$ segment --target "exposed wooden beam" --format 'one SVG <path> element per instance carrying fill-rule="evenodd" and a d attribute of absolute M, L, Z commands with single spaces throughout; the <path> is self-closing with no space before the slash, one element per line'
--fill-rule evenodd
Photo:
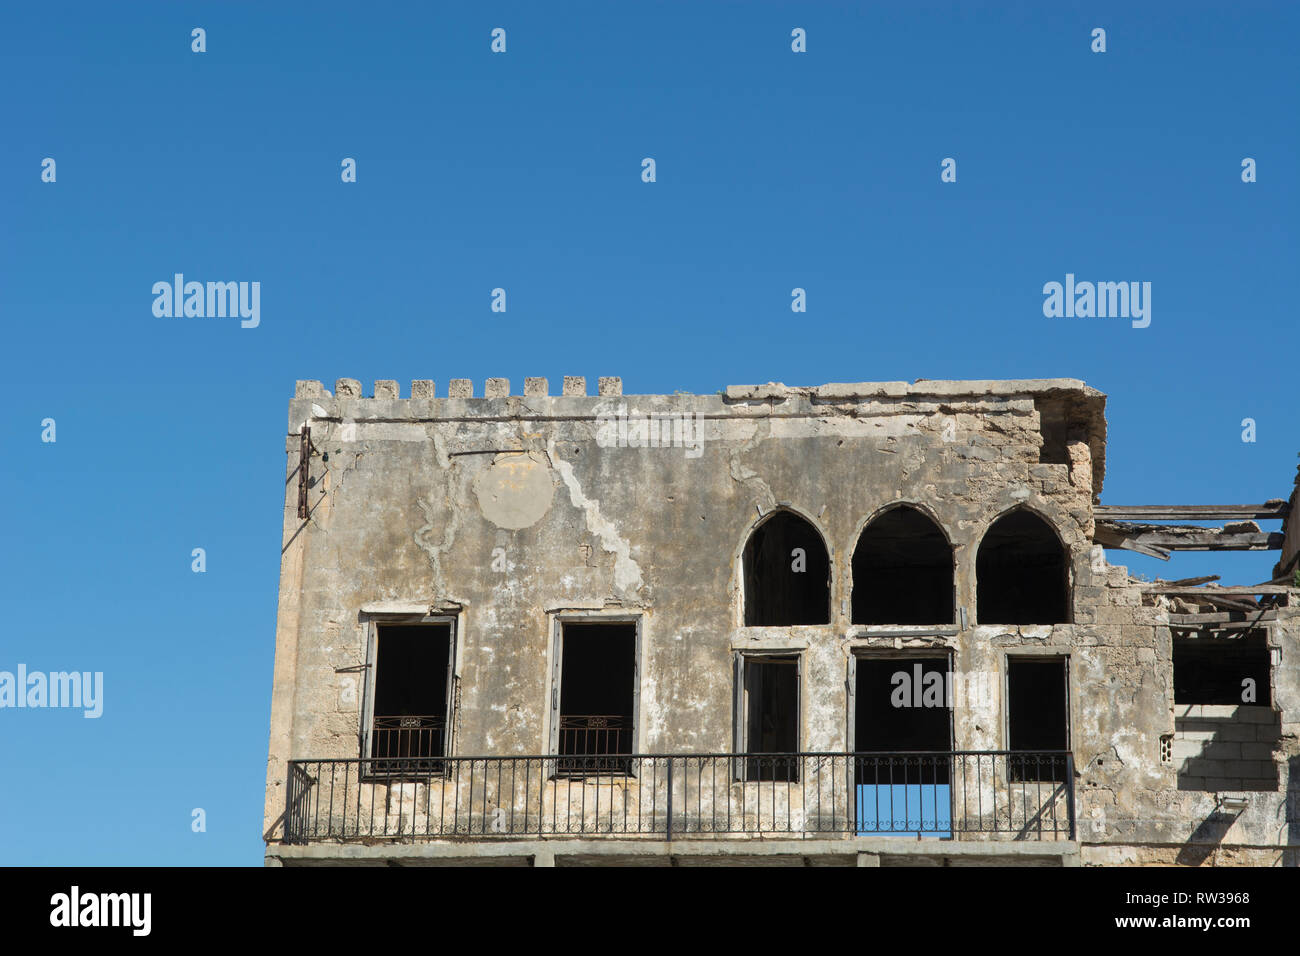
<path fill-rule="evenodd" d="M 1240 612 L 1215 612 L 1200 614 L 1169 614 L 1169 621 L 1171 626 L 1182 625 L 1199 625 L 1203 624 L 1220 626 L 1231 623 L 1245 624 L 1272 621 L 1277 620 L 1276 611 L 1270 609 L 1261 616 L 1247 615 Z"/>
<path fill-rule="evenodd" d="M 1279 533 L 1224 533 L 1211 529 L 1203 529 L 1203 534 L 1162 534 L 1154 532 L 1141 532 L 1128 538 L 1135 543 L 1168 551 L 1256 551 L 1281 550 L 1284 536 Z"/>
<path fill-rule="evenodd" d="M 1171 621 L 1169 626 L 1171 630 L 1182 632 L 1193 631 L 1209 631 L 1213 632 L 1234 631 L 1250 631 L 1256 629 L 1263 623 L 1267 623 L 1272 619 L 1264 618 L 1259 622 L 1245 621 L 1224 623 L 1202 624 L 1175 623 Z"/>
<path fill-rule="evenodd" d="M 1095 524 L 1094 541 L 1106 547 L 1136 550 L 1143 547 L 1157 551 L 1238 551 L 1281 550 L 1285 536 L 1279 532 L 1263 532 L 1252 522 L 1239 526 L 1230 525 L 1224 528 L 1211 528 L 1183 525 L 1154 525 L 1130 523 L 1100 518 Z"/>
<path fill-rule="evenodd" d="M 1254 602 L 1238 597 L 1228 597 L 1212 594 L 1206 594 L 1200 598 L 1205 602 L 1230 611 L 1237 611 L 1249 613 L 1256 613 L 1260 611 L 1260 606 Z"/>
<path fill-rule="evenodd" d="M 1170 586 L 1190 586 L 1204 584 L 1222 579 L 1220 575 L 1215 574 L 1174 580 L 1170 581 L 1158 581 L 1154 583 Z"/>
<path fill-rule="evenodd" d="M 1139 520 L 1230 520 L 1253 519 L 1283 519 L 1289 514 L 1289 505 L 1284 499 L 1272 499 L 1262 504 L 1208 505 L 1149 505 L 1127 506 L 1098 505 L 1093 508 L 1094 517 Z"/>
<path fill-rule="evenodd" d="M 1166 561 L 1170 560 L 1170 551 L 1141 543 L 1130 539 L 1117 536 L 1113 537 L 1105 537 L 1101 534 L 1094 534 L 1094 541 L 1106 548 L 1129 550 Z"/>
<path fill-rule="evenodd" d="M 1200 588 L 1192 587 L 1173 586 L 1166 584 L 1149 584 L 1141 588 L 1145 593 L 1195 596 L 1216 595 L 1285 595 L 1290 593 L 1291 589 L 1284 586 L 1272 585 L 1242 586 L 1209 586 Z"/>

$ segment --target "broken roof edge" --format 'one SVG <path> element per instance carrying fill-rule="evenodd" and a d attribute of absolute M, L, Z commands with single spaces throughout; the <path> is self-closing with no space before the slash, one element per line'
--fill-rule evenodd
<path fill-rule="evenodd" d="M 900 381 L 840 383 L 828 383 L 816 386 L 788 386 L 779 382 L 745 385 L 729 385 L 720 392 L 704 393 L 677 392 L 670 396 L 651 393 L 623 393 L 621 378 L 602 378 L 599 397 L 667 397 L 720 395 L 727 402 L 759 401 L 797 397 L 825 400 L 925 397 L 940 398 L 1037 396 L 1065 392 L 1104 401 L 1105 395 L 1080 380 L 1070 378 L 983 380 L 946 380 L 918 379 L 912 383 Z M 316 380 L 297 380 L 295 387 L 295 398 L 366 398 L 360 380 L 339 379 L 333 393 Z M 376 383 L 372 398 L 395 400 L 401 397 L 397 381 L 382 380 Z M 562 397 L 587 397 L 584 378 L 566 376 L 566 387 Z M 410 398 L 435 398 L 434 382 L 425 380 L 412 382 Z M 508 379 L 488 379 L 494 385 L 489 395 L 487 388 L 482 398 L 505 398 L 511 396 Z M 525 397 L 547 397 L 546 379 L 526 379 Z M 446 397 L 474 399 L 471 379 L 453 379 L 460 386 Z"/>
<path fill-rule="evenodd" d="M 1030 398 L 1063 397 L 1070 400 L 1070 428 L 1083 428 L 1087 438 L 1092 466 L 1092 489 L 1094 503 L 1100 500 L 1105 476 L 1107 429 L 1105 414 L 1106 394 L 1073 377 L 1045 379 L 963 380 L 918 379 L 912 383 L 900 381 L 887 382 L 831 383 L 815 386 L 788 386 L 773 381 L 762 385 L 731 385 L 724 390 L 723 397 L 725 403 L 780 401 L 794 397 L 803 397 L 813 402 L 849 402 L 876 399 L 956 399 L 985 397 L 1004 398 L 1026 397 Z"/>
<path fill-rule="evenodd" d="M 601 379 L 600 396 L 586 396 L 585 379 L 567 376 L 563 396 L 547 396 L 546 379 L 532 379 L 523 400 L 529 402 L 591 403 L 591 409 L 612 398 L 624 399 L 705 400 L 728 406 L 743 406 L 770 402 L 776 405 L 792 399 L 814 415 L 819 404 L 912 400 L 945 402 L 966 399 L 1046 399 L 1065 403 L 1067 432 L 1084 433 L 1091 456 L 1093 501 L 1098 503 L 1104 481 L 1106 448 L 1105 394 L 1075 378 L 967 380 L 918 379 L 912 383 L 900 381 L 886 382 L 829 383 L 817 386 L 789 386 L 775 382 L 758 385 L 730 385 L 720 392 L 701 394 L 678 392 L 672 395 L 622 394 L 621 378 Z M 369 414 L 384 417 L 383 408 L 398 418 L 407 419 L 412 413 L 396 411 L 403 403 L 395 381 L 377 382 L 373 399 L 364 399 L 359 380 L 339 379 L 333 395 L 318 381 L 297 381 L 294 400 L 313 399 L 326 402 L 331 408 L 311 411 L 315 416 L 355 418 L 352 408 L 373 403 Z M 494 379 L 482 398 L 474 398 L 470 380 L 452 380 L 456 387 L 446 399 L 436 399 L 433 381 L 412 382 L 411 404 L 427 407 L 428 402 L 445 403 L 466 410 L 477 407 L 513 415 L 520 398 L 510 396 L 508 379 Z M 290 434 L 296 434 L 304 415 L 295 413 L 291 402 Z M 351 407 L 344 413 L 339 404 Z"/>
<path fill-rule="evenodd" d="M 1300 466 L 1298 464 L 1294 487 L 1289 499 L 1289 512 L 1283 524 L 1283 533 L 1284 537 L 1282 551 L 1279 560 L 1274 569 L 1274 578 L 1292 576 L 1300 567 Z"/>
<path fill-rule="evenodd" d="M 776 382 L 757 385 L 729 385 L 724 391 L 724 397 L 730 401 L 761 400 L 797 396 L 824 399 L 947 397 L 1040 395 L 1055 392 L 1074 392 L 1089 398 L 1105 399 L 1104 393 L 1087 385 L 1082 380 L 1067 378 L 1045 379 L 969 380 L 944 380 L 918 379 L 912 383 L 901 381 L 841 383 L 829 383 L 818 386 L 789 386 Z"/>

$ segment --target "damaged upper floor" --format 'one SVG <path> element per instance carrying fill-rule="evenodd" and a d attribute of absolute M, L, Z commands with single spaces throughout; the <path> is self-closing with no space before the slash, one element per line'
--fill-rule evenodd
<path fill-rule="evenodd" d="M 916 420 L 926 420 L 939 442 L 988 448 L 984 442 L 972 440 L 962 416 L 1012 416 L 1029 418 L 1004 434 L 1027 462 L 1087 467 L 1078 480 L 1095 495 L 1101 493 L 1105 471 L 1105 394 L 1076 379 L 983 380 L 918 380 L 914 382 L 831 383 L 818 386 L 732 385 L 714 394 L 623 395 L 621 377 L 600 377 L 596 395 L 589 395 L 585 376 L 565 376 L 559 394 L 552 394 L 548 378 L 526 377 L 522 395 L 513 394 L 508 378 L 488 378 L 478 396 L 470 379 L 450 379 L 446 397 L 440 397 L 434 380 L 414 380 L 405 399 L 396 380 L 377 380 L 368 397 L 358 379 L 338 379 L 332 393 L 318 381 L 298 380 L 290 407 L 289 432 L 295 436 L 315 422 L 336 422 L 356 425 L 430 422 L 557 421 L 622 419 L 628 427 L 618 428 L 618 439 L 628 447 L 659 447 L 672 442 L 651 434 L 657 416 L 689 415 L 708 424 L 705 440 L 722 438 L 718 421 L 772 418 L 778 438 L 783 432 L 781 424 L 804 420 L 822 421 L 824 434 L 892 439 L 906 434 Z"/>

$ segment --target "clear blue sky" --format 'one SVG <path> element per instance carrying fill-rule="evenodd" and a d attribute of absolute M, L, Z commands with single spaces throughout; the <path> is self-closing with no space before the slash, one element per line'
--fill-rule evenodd
<path fill-rule="evenodd" d="M 1281 3 L 697 3 L 4 3 L 0 16 L 0 301 L 4 329 L 0 573 L 6 610 L 0 669 L 104 671 L 104 716 L 88 721 L 76 710 L 0 710 L 0 863 L 258 864 L 279 564 L 286 410 L 295 379 L 410 379 L 505 378 L 622 375 L 627 393 L 713 392 L 731 383 L 1077 376 L 1109 394 L 1108 504 L 1249 502 L 1288 494 L 1297 462 L 1296 351 L 1298 7 Z M 261 282 L 261 326 L 242 330 L 237 320 L 155 318 L 151 286 L 178 271 L 193 279 Z M 1042 286 L 1070 272 L 1082 280 L 1152 282 L 1152 321 L 1044 318 Z M 1135 570 L 1176 578 L 1214 568 L 1240 584 L 1266 579 L 1276 555 L 1179 556 L 1169 565 L 1112 552 Z M 807 289 L 808 314 L 790 312 L 791 288 Z M 507 29 L 507 53 L 489 52 L 491 28 Z M 489 312 L 492 288 L 507 289 L 508 313 Z M 940 183 L 942 158 L 957 159 L 957 183 Z M 358 182 L 340 182 L 342 158 L 357 159 Z M 1090 52 L 1092 28 L 1107 29 L 1107 53 Z M 191 53 L 191 28 L 207 30 L 207 53 Z M 791 53 L 792 28 L 806 29 L 808 53 Z M 1258 183 L 1241 182 L 1242 158 L 1257 160 Z M 194 547 L 207 549 L 207 573 L 190 572 Z M 641 182 L 642 158 L 657 160 L 657 183 Z M 56 159 L 56 183 L 40 182 L 43 158 Z M 56 419 L 57 442 L 41 442 L 42 419 Z M 206 810 L 207 832 L 190 831 L 194 807 Z M 1257 421 L 1257 442 L 1240 440 L 1245 417 Z"/>

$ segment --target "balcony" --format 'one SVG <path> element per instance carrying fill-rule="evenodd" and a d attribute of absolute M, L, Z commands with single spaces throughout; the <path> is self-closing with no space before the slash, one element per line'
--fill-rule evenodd
<path fill-rule="evenodd" d="M 1075 840 L 1074 769 L 1071 753 L 1018 751 L 875 753 L 724 754 L 618 754 L 616 748 L 585 754 L 570 753 L 503 757 L 396 757 L 289 761 L 283 842 L 289 844 L 566 839 L 671 841 L 761 838 L 830 840 L 875 837 L 969 841 L 1071 841 Z"/>
<path fill-rule="evenodd" d="M 442 774 L 446 768 L 442 759 L 445 719 L 440 715 L 401 715 L 397 716 L 375 716 L 373 723 L 370 757 L 365 763 L 366 779 L 370 779 L 372 774 L 403 773 L 417 772 L 429 774 Z"/>

